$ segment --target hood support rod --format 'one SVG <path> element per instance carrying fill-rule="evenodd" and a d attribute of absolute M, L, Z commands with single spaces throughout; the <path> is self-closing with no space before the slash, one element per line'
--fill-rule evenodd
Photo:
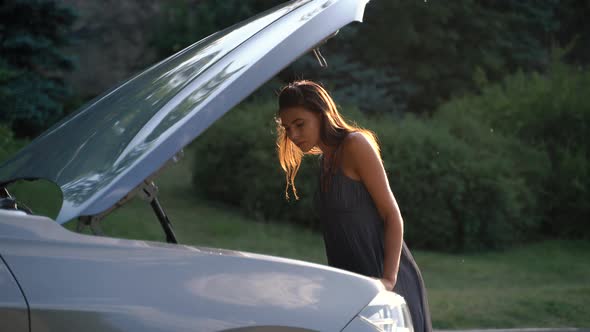
<path fill-rule="evenodd" d="M 154 182 L 145 182 L 145 185 L 142 189 L 143 194 L 145 195 L 144 198 L 149 201 L 151 206 L 159 221 L 166 235 L 166 242 L 171 243 L 178 244 L 178 242 L 169 219 L 162 207 L 157 197 L 157 192 L 158 190 Z"/>
<path fill-rule="evenodd" d="M 173 231 L 171 223 L 164 211 L 157 198 L 154 198 L 150 204 L 152 208 L 156 214 L 164 231 L 166 235 L 166 241 L 169 243 L 179 244 Z"/>
<path fill-rule="evenodd" d="M 93 234 L 102 236 L 103 232 L 100 228 L 100 223 L 103 218 L 110 213 L 132 199 L 137 193 L 143 199 L 149 202 L 159 221 L 166 235 L 166 242 L 177 244 L 178 242 L 172 228 L 172 224 L 163 209 L 157 197 L 158 189 L 152 180 L 164 169 L 174 163 L 176 163 L 182 158 L 185 153 L 181 149 L 175 156 L 156 172 L 146 179 L 109 209 L 99 214 L 90 216 L 82 216 L 78 217 L 77 232 L 82 232 L 84 227 L 89 226 Z M 4 194 L 0 189 L 0 199 Z"/>

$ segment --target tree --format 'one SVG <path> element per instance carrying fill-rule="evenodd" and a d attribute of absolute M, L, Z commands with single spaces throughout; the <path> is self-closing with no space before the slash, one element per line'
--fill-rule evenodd
<path fill-rule="evenodd" d="M 363 24 L 347 26 L 333 40 L 322 47 L 329 65 L 327 70 L 321 70 L 313 56 L 309 56 L 282 73 L 281 78 L 288 80 L 301 77 L 319 80 L 334 90 L 339 101 L 358 105 L 361 110 L 376 113 L 398 113 L 408 111 L 416 113 L 432 113 L 439 104 L 454 96 L 476 91 L 480 80 L 495 82 L 520 69 L 527 71 L 543 71 L 549 63 L 549 54 L 553 38 L 561 26 L 571 30 L 569 23 L 560 20 L 581 20 L 584 16 L 567 9 L 561 9 L 562 3 L 557 0 L 537 1 L 490 0 L 422 1 L 398 0 L 374 0 L 367 4 Z M 177 0 L 170 5 L 168 15 L 164 15 L 163 25 L 158 28 L 160 41 L 164 41 L 164 49 L 168 54 L 207 35 L 276 5 L 278 1 L 271 0 L 215 2 L 208 0 L 199 0 L 197 5 L 191 7 L 190 0 Z M 564 5 L 573 7 L 573 0 Z"/>
<path fill-rule="evenodd" d="M 572 0 L 562 0 L 557 13 L 560 23 L 559 31 L 556 36 L 556 41 L 563 47 L 571 44 L 572 48 L 565 58 L 567 62 L 579 65 L 588 65 L 590 62 L 590 25 L 587 18 L 590 14 L 590 1 Z"/>
<path fill-rule="evenodd" d="M 410 110 L 416 112 L 432 112 L 437 105 L 455 95 L 475 90 L 474 73 L 479 70 L 490 80 L 498 80 L 518 68 L 526 70 L 541 69 L 549 62 L 549 35 L 559 27 L 554 13 L 557 1 L 526 2 L 503 0 L 495 1 L 473 0 L 444 1 L 411 1 L 393 0 L 369 2 L 366 9 L 365 22 L 357 27 L 356 35 L 342 50 L 368 66 L 393 69 L 399 73 L 402 79 L 399 83 L 413 86 L 407 97 Z"/>
<path fill-rule="evenodd" d="M 75 12 L 59 1 L 43 0 L 6 0 L 0 6 L 0 73 L 0 88 L 0 121 L 6 123 L 13 128 L 17 136 L 34 136 L 60 118 L 63 114 L 63 104 L 68 95 L 68 89 L 63 80 L 64 71 L 73 68 L 74 60 L 61 49 L 71 43 L 72 39 L 69 31 L 76 17 Z"/>
<path fill-rule="evenodd" d="M 281 0 L 228 1 L 192 0 L 173 0 L 165 3 L 159 16 L 154 33 L 152 44 L 161 56 L 168 56 L 211 34 L 251 17 L 282 2 Z"/>

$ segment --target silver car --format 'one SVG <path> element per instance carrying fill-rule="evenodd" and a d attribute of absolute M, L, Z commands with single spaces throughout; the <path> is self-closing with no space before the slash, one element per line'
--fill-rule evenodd
<path fill-rule="evenodd" d="M 155 65 L 97 98 L 50 129 L 0 166 L 0 196 L 3 207 L 0 211 L 0 331 L 22 332 L 61 331 L 352 331 L 414 331 L 404 298 L 385 290 L 379 281 L 341 270 L 301 261 L 236 251 L 202 248 L 178 244 L 171 225 L 158 200 L 153 181 L 164 166 L 174 161 L 183 148 L 215 121 L 299 56 L 320 44 L 348 23 L 362 20 L 366 0 L 298 0 L 289 2 L 206 38 Z M 136 195 L 142 195 L 149 200 L 165 231 L 168 243 L 129 240 L 81 234 L 67 230 L 61 224 L 74 219 L 97 230 L 101 218 Z M 58 185 L 62 192 L 63 203 L 55 220 L 21 211 L 6 187 L 19 179 L 46 179 Z"/>

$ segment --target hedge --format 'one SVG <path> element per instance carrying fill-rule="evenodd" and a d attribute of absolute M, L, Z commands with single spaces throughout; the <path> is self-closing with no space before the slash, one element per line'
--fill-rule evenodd
<path fill-rule="evenodd" d="M 590 103 L 588 99 L 590 92 L 590 70 L 554 62 L 546 74 L 532 74 L 518 73 L 508 78 L 500 84 L 485 86 L 479 96 L 468 96 L 456 99 L 440 108 L 442 113 L 451 114 L 455 117 L 474 116 L 485 125 L 503 134 L 515 137 L 525 144 L 545 153 L 549 159 L 549 169 L 535 190 L 539 197 L 538 213 L 542 215 L 542 230 L 545 236 L 575 238 L 590 238 L 590 154 Z"/>
<path fill-rule="evenodd" d="M 517 141 L 489 131 L 473 119 L 453 122 L 448 118 L 425 120 L 409 117 L 402 119 L 389 118 L 369 119 L 354 110 L 344 110 L 345 115 L 377 133 L 382 147 L 384 163 L 392 189 L 400 204 L 406 227 L 405 238 L 412 246 L 450 251 L 501 247 L 530 236 L 527 230 L 535 227 L 536 217 L 534 213 L 535 193 L 528 184 L 545 171 L 546 159 L 544 155 L 524 146 Z M 200 196 L 238 206 L 247 214 L 259 220 L 298 223 L 317 229 L 319 225 L 313 208 L 314 194 L 317 187 L 317 157 L 307 156 L 295 182 L 301 199 L 288 201 L 284 199 L 285 179 L 277 160 L 274 144 L 274 126 L 275 102 L 266 102 L 255 102 L 240 106 L 220 120 L 195 142 L 194 148 L 196 156 L 193 177 L 195 187 Z M 526 158 L 526 166 L 520 166 L 521 160 L 515 157 Z"/>

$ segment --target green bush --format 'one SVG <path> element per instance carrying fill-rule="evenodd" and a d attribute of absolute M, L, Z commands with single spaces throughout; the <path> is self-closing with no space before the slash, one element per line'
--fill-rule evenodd
<path fill-rule="evenodd" d="M 276 102 L 252 102 L 238 107 L 206 131 L 194 144 L 196 156 L 193 172 L 193 183 L 198 193 L 208 199 L 221 201 L 240 207 L 246 214 L 259 220 L 286 220 L 313 227 L 317 227 L 317 219 L 313 214 L 312 204 L 317 176 L 317 163 L 310 161 L 315 157 L 306 157 L 297 177 L 296 184 L 301 199 L 297 201 L 292 197 L 288 202 L 285 198 L 285 177 L 277 158 L 275 150 L 275 127 L 274 118 L 276 110 Z"/>
<path fill-rule="evenodd" d="M 388 172 L 391 187 L 399 203 L 406 226 L 405 237 L 409 243 L 416 247 L 454 251 L 502 247 L 527 237 L 527 231 L 535 225 L 534 211 L 535 197 L 523 174 L 529 172 L 532 178 L 544 173 L 545 156 L 523 146 L 519 142 L 489 131 L 474 119 L 464 118 L 458 121 L 442 116 L 427 120 L 408 117 L 392 125 L 383 121 L 373 126 L 380 138 L 385 167 Z M 519 154 L 528 160 L 522 166 L 515 157 Z M 532 164 L 536 167 L 527 167 Z"/>
<path fill-rule="evenodd" d="M 60 1 L 36 1 L 14 0 L 0 6 L 0 105 L 0 121 L 10 126 L 17 137 L 34 137 L 60 119 L 64 114 L 63 105 L 70 96 L 70 90 L 64 79 L 65 73 L 73 68 L 75 62 L 73 57 L 67 54 L 64 48 L 72 44 L 73 40 L 71 30 L 77 15 L 71 7 Z"/>
<path fill-rule="evenodd" d="M 524 174 L 530 174 L 530 181 L 543 172 L 544 156 L 480 125 L 474 120 L 465 119 L 451 123 L 445 118 L 427 121 L 409 117 L 399 121 L 389 117 L 371 121 L 358 112 L 345 110 L 344 114 L 361 124 L 376 131 L 382 147 L 385 166 L 394 192 L 400 204 L 406 224 L 406 238 L 412 246 L 450 251 L 500 247 L 526 237 L 528 229 L 535 224 L 534 212 L 535 198 Z M 275 102 L 243 104 L 219 121 L 195 142 L 196 161 L 194 166 L 193 181 L 198 192 L 208 199 L 223 201 L 239 207 L 248 214 L 261 220 L 288 221 L 318 228 L 318 221 L 313 208 L 314 196 L 318 181 L 317 157 L 307 156 L 295 181 L 301 200 L 284 200 L 285 178 L 277 160 L 274 142 L 274 126 Z M 526 164 L 536 167 L 521 166 L 515 156 L 527 157 Z"/>
<path fill-rule="evenodd" d="M 484 87 L 480 96 L 469 96 L 455 100 L 443 106 L 440 111 L 452 114 L 456 117 L 474 116 L 491 128 L 506 135 L 516 137 L 524 143 L 546 153 L 550 162 L 550 170 L 538 184 L 535 190 L 539 200 L 538 211 L 543 217 L 543 230 L 546 235 L 590 238 L 590 226 L 587 222 L 590 218 L 590 172 L 589 162 L 590 152 L 590 103 L 587 98 L 590 93 L 590 70 L 571 67 L 555 62 L 546 75 L 520 73 L 507 78 L 503 83 Z"/>
<path fill-rule="evenodd" d="M 586 237 L 590 234 L 589 215 L 590 180 L 589 149 L 590 105 L 585 98 L 590 92 L 590 72 L 554 63 L 547 75 L 517 74 L 508 78 L 501 84 L 482 86 L 482 94 L 462 97 L 445 104 L 429 119 L 386 116 L 370 119 L 359 113 L 344 109 L 344 114 L 376 132 L 380 140 L 385 167 L 406 223 L 406 238 L 412 246 L 450 251 L 502 247 L 517 241 L 533 239 L 542 235 L 576 237 Z M 289 221 L 317 227 L 318 223 L 313 211 L 313 199 L 318 180 L 316 157 L 307 157 L 296 180 L 301 200 L 288 202 L 283 199 L 285 180 L 277 161 L 274 143 L 274 122 L 275 103 L 257 101 L 241 106 L 216 124 L 196 144 L 197 161 L 193 180 L 200 192 L 208 198 L 234 204 L 258 219 Z"/>
<path fill-rule="evenodd" d="M 218 1 L 202 0 L 198 1 L 184 0 L 170 0 L 162 3 L 161 13 L 156 17 L 151 44 L 160 56 L 168 56 L 180 50 L 209 35 L 238 23 L 281 3 L 283 1 L 277 0 L 239 1 Z"/>

